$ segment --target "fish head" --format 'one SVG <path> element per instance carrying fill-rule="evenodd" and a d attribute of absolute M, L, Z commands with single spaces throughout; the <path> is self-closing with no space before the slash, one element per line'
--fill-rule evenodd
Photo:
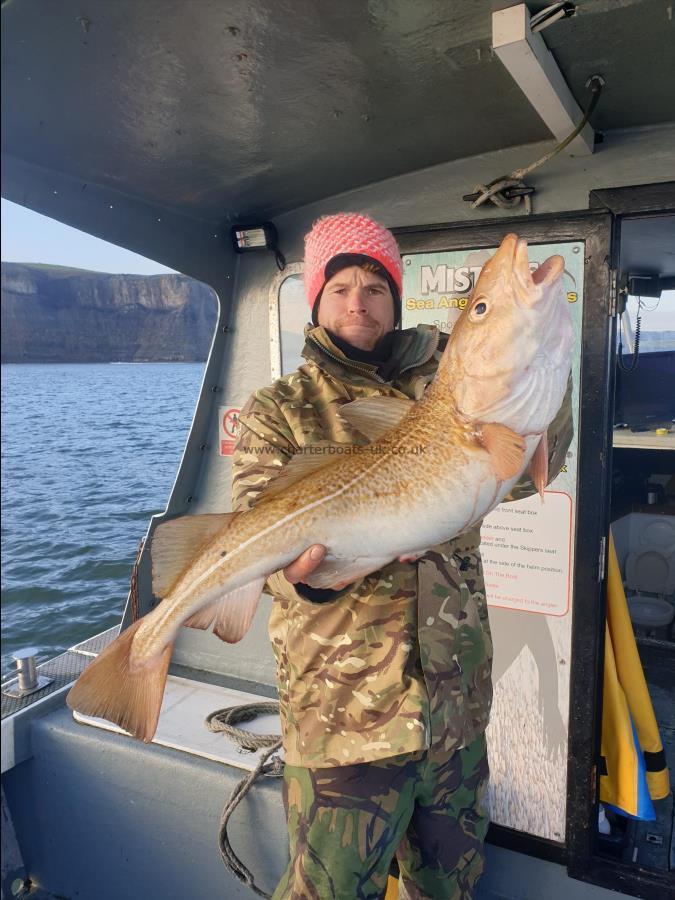
<path fill-rule="evenodd" d="M 564 260 L 560 255 L 551 256 L 532 272 L 530 268 L 526 241 L 510 233 L 503 240 L 496 253 L 484 266 L 466 308 L 456 323 L 439 368 L 447 374 L 457 410 L 469 420 L 504 424 L 520 434 L 539 433 L 545 429 L 558 411 L 564 396 L 570 369 L 573 332 L 569 307 L 562 283 Z"/>

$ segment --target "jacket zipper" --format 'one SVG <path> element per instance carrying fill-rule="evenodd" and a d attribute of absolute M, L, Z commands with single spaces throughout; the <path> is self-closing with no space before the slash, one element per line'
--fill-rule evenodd
<path fill-rule="evenodd" d="M 372 371 L 372 367 L 366 368 L 344 357 L 339 357 L 328 350 L 319 342 L 309 335 L 308 340 L 318 348 L 327 356 L 336 362 L 348 368 L 351 368 L 383 384 L 386 383 L 379 375 Z"/>

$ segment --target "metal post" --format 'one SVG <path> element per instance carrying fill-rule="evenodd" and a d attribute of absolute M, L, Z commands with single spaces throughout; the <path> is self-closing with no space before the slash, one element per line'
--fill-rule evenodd
<path fill-rule="evenodd" d="M 38 684 L 36 661 L 36 657 L 39 651 L 35 648 L 26 648 L 14 652 L 11 657 L 17 662 L 18 682 L 19 690 L 29 692 L 35 690 Z"/>

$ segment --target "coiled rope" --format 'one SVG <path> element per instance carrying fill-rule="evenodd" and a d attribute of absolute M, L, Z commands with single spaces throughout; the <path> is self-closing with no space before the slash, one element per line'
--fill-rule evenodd
<path fill-rule="evenodd" d="M 471 201 L 471 207 L 476 208 L 489 201 L 499 208 L 506 209 L 516 208 L 524 198 L 526 214 L 531 214 L 531 200 L 530 195 L 535 190 L 525 184 L 524 178 L 529 174 L 559 154 L 585 127 L 597 103 L 605 83 L 601 75 L 592 75 L 585 84 L 591 95 L 582 119 L 572 132 L 552 150 L 534 162 L 507 175 L 500 176 L 487 184 L 479 184 L 474 189 L 474 193 L 463 196 L 464 200 Z"/>
<path fill-rule="evenodd" d="M 237 723 L 250 721 L 259 715 L 279 714 L 279 703 L 274 701 L 247 704 L 218 710 L 208 715 L 205 721 L 206 727 L 214 733 L 223 733 L 244 752 L 254 752 L 260 749 L 264 749 L 256 768 L 237 784 L 223 810 L 220 821 L 218 841 L 221 858 L 227 870 L 260 897 L 268 898 L 272 896 L 256 886 L 253 874 L 232 849 L 227 830 L 229 821 L 236 807 L 244 798 L 258 777 L 262 775 L 277 777 L 283 775 L 283 762 L 278 755 L 274 755 L 282 746 L 282 740 L 279 734 L 257 734 L 237 727 Z"/>

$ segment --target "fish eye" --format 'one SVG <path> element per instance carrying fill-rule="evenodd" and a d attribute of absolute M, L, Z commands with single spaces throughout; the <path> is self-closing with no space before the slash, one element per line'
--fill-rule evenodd
<path fill-rule="evenodd" d="M 484 317 L 488 311 L 488 306 L 486 302 L 482 299 L 475 303 L 471 310 L 471 318 L 475 320 L 475 319 Z"/>

